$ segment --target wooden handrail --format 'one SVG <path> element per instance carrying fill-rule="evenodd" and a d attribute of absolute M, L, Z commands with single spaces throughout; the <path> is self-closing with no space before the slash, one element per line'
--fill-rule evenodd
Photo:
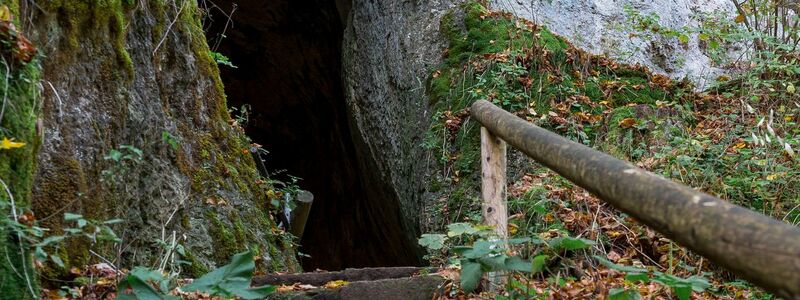
<path fill-rule="evenodd" d="M 471 106 L 471 116 L 490 132 L 547 167 L 658 232 L 711 260 L 720 266 L 781 297 L 788 299 L 800 299 L 800 228 L 717 198 L 664 178 L 606 154 L 562 137 L 519 118 L 481 99 Z"/>

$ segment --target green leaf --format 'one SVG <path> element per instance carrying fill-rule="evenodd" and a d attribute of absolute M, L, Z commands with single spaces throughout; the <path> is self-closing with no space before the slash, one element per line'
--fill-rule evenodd
<path fill-rule="evenodd" d="M 473 234 L 478 232 L 478 230 L 468 223 L 454 223 L 448 225 L 448 231 L 447 235 L 450 237 L 454 237 L 459 236 L 465 234 Z"/>
<path fill-rule="evenodd" d="M 508 242 L 509 245 L 517 245 L 524 244 L 528 243 L 532 241 L 532 239 L 528 237 L 524 237 L 526 238 L 517 238 L 509 239 Z"/>
<path fill-rule="evenodd" d="M 65 213 L 64 216 L 64 220 L 67 221 L 73 221 L 84 218 L 83 217 L 83 216 L 79 214 L 67 213 Z"/>
<path fill-rule="evenodd" d="M 505 269 L 507 270 L 523 272 L 529 273 L 533 271 L 533 266 L 531 262 L 523 259 L 517 256 L 513 256 L 505 259 Z"/>
<path fill-rule="evenodd" d="M 62 268 L 66 267 L 65 266 L 63 261 L 59 256 L 55 255 L 51 255 L 50 257 L 51 261 L 52 261 L 57 265 Z"/>
<path fill-rule="evenodd" d="M 532 273 L 534 274 L 542 272 L 545 268 L 547 263 L 548 256 L 546 255 L 538 255 L 533 259 L 532 264 Z"/>
<path fill-rule="evenodd" d="M 498 271 L 505 270 L 506 266 L 506 255 L 498 255 L 496 256 L 492 256 L 479 258 L 478 260 L 481 265 L 486 266 L 486 269 L 493 271 Z"/>
<path fill-rule="evenodd" d="M 121 159 L 123 155 L 122 152 L 119 151 L 115 149 L 114 149 L 110 151 L 109 154 L 104 157 L 105 160 L 112 160 L 116 162 L 119 162 Z"/>
<path fill-rule="evenodd" d="M 47 246 L 51 244 L 59 242 L 65 239 L 67 237 L 59 235 L 58 235 L 56 236 L 51 236 L 46 238 L 40 242 L 36 244 L 36 246 L 43 247 Z"/>
<path fill-rule="evenodd" d="M 117 298 L 124 300 L 128 299 L 145 300 L 163 300 L 167 298 L 157 291 L 144 280 L 134 275 L 128 275 L 119 285 L 117 289 L 120 293 Z M 131 290 L 131 294 L 126 294 L 123 292 L 129 289 Z"/>
<path fill-rule="evenodd" d="M 626 266 L 618 265 L 600 256 L 594 255 L 596 256 L 592 256 L 597 260 L 603 265 L 611 269 L 623 272 L 630 273 L 648 273 L 648 270 L 634 267 L 630 266 Z"/>
<path fill-rule="evenodd" d="M 676 296 L 679 300 L 689 300 L 691 296 L 692 291 L 692 287 L 687 284 L 677 284 L 679 285 L 672 286 L 674 292 Z"/>
<path fill-rule="evenodd" d="M 691 286 L 693 291 L 700 293 L 711 287 L 711 283 L 706 279 L 700 276 L 695 276 L 688 277 L 686 280 Z"/>
<path fill-rule="evenodd" d="M 128 273 L 129 277 L 131 276 L 139 279 L 144 282 L 150 282 L 157 283 L 159 288 L 164 295 L 170 291 L 169 284 L 170 280 L 161 273 L 161 272 L 142 267 L 136 267 Z"/>
<path fill-rule="evenodd" d="M 441 234 L 423 234 L 418 241 L 418 244 L 431 250 L 439 250 L 443 248 L 446 239 L 445 235 Z"/>
<path fill-rule="evenodd" d="M 586 239 L 578 238 L 566 237 L 561 238 L 557 238 L 550 240 L 549 245 L 553 248 L 557 250 L 567 250 L 569 251 L 574 250 L 585 249 L 595 245 L 595 242 Z"/>
<path fill-rule="evenodd" d="M 461 287 L 465 293 L 470 293 L 476 289 L 479 282 L 483 274 L 483 272 L 479 263 L 469 260 L 461 259 L 461 276 L 460 274 Z"/>
<path fill-rule="evenodd" d="M 649 275 L 645 273 L 630 273 L 625 276 L 625 280 L 626 280 L 633 283 L 640 282 L 640 281 L 646 283 L 650 281 Z"/>
<path fill-rule="evenodd" d="M 274 290 L 270 288 L 264 287 L 250 288 L 250 282 L 255 268 L 255 264 L 253 260 L 254 255 L 252 251 L 248 251 L 234 255 L 229 264 L 219 268 L 197 279 L 191 284 L 181 288 L 183 291 L 190 292 L 196 291 L 206 293 L 213 295 L 229 297 L 234 296 L 244 299 L 262 299 Z"/>
<path fill-rule="evenodd" d="M 493 248 L 495 248 L 498 246 L 496 244 L 488 241 L 482 240 L 478 240 L 473 244 L 472 248 L 464 252 L 463 255 L 466 258 L 472 259 L 476 259 L 484 257 L 492 253 Z"/>
<path fill-rule="evenodd" d="M 687 44 L 689 41 L 689 36 L 685 34 L 683 34 L 678 37 L 679 41 L 683 44 Z"/>
<path fill-rule="evenodd" d="M 643 298 L 637 291 L 624 289 L 625 288 L 613 288 L 609 290 L 609 300 L 638 300 Z"/>

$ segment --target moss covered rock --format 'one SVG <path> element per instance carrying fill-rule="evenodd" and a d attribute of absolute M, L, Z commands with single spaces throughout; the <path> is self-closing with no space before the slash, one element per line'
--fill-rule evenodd
<path fill-rule="evenodd" d="M 64 212 L 80 213 L 91 219 L 124 219 L 114 229 L 123 242 L 119 244 L 95 244 L 79 240 L 69 242 L 63 251 L 66 265 L 82 265 L 93 261 L 87 251 L 91 248 L 125 266 L 153 263 L 163 252 L 159 241 L 175 239 L 188 250 L 185 259 L 192 264 L 183 271 L 198 273 L 224 263 L 234 252 L 247 248 L 260 250 L 263 269 L 292 270 L 297 266 L 291 246 L 280 239 L 268 214 L 266 196 L 256 183 L 258 176 L 252 157 L 245 150 L 251 147 L 242 130 L 231 123 L 216 63 L 211 56 L 201 25 L 202 12 L 194 1 L 65 0 L 42 2 L 23 11 L 31 16 L 27 27 L 44 55 L 42 78 L 43 136 L 32 196 L 33 209 L 45 226 L 57 235 L 65 225 L 61 216 Z M 133 159 L 120 159 L 114 154 L 133 155 Z"/>

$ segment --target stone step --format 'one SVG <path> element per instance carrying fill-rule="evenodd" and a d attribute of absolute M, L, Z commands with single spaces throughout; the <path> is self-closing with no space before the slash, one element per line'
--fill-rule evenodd
<path fill-rule="evenodd" d="M 291 285 L 295 284 L 315 287 L 306 290 L 277 293 L 268 299 L 318 299 L 322 300 L 333 299 L 369 299 L 384 300 L 431 299 L 436 292 L 440 290 L 446 280 L 437 274 L 428 275 L 431 270 L 426 268 L 410 267 L 392 267 L 390 268 L 379 268 L 347 269 L 342 271 L 328 272 L 315 272 L 292 274 L 273 274 L 254 277 L 253 286 L 269 285 Z M 323 288 L 326 283 L 339 280 L 346 281 L 346 284 L 333 288 Z"/>

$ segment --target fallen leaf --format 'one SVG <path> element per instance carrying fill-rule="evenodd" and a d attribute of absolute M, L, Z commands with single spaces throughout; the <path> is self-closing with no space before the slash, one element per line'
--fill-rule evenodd
<path fill-rule="evenodd" d="M 349 282 L 348 281 L 340 280 L 334 280 L 336 281 L 331 281 L 325 284 L 324 287 L 328 289 L 336 289 L 349 284 Z"/>
<path fill-rule="evenodd" d="M 636 120 L 633 118 L 626 118 L 622 120 L 621 120 L 618 125 L 623 128 L 630 128 L 634 125 L 636 124 Z"/>

